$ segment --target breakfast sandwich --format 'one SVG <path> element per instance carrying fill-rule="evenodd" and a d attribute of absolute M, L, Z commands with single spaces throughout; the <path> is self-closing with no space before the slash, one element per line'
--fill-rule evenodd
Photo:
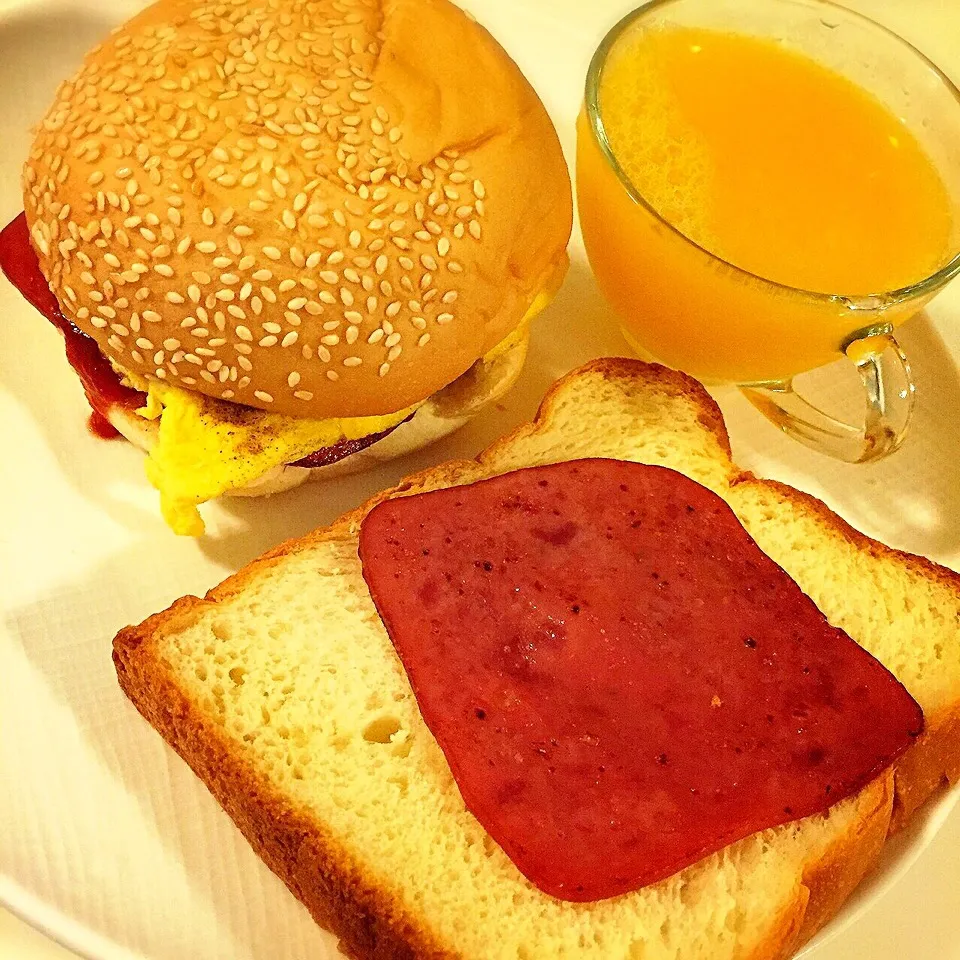
<path fill-rule="evenodd" d="M 159 491 L 163 515 L 177 534 L 203 533 L 198 505 L 226 493 L 271 493 L 300 483 L 314 472 L 346 471 L 414 449 L 456 428 L 511 387 L 524 362 L 530 321 L 549 300 L 564 276 L 572 213 L 569 178 L 555 131 L 534 90 L 489 33 L 447 0 L 320 0 L 304 3 L 159 1 L 113 32 L 61 88 L 40 124 L 23 173 L 24 213 L 0 234 L 0 267 L 32 303 L 60 327 L 102 433 L 118 432 L 148 452 L 147 477 Z"/>

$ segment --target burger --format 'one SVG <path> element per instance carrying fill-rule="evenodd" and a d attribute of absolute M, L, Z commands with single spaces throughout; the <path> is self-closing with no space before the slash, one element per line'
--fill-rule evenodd
<path fill-rule="evenodd" d="M 411 450 L 452 431 L 512 386 L 524 361 L 530 320 L 548 301 L 563 277 L 572 215 L 569 177 L 553 125 L 532 87 L 489 33 L 447 0 L 161 0 L 115 31 L 60 88 L 39 127 L 23 173 L 24 212 L 0 236 L 0 265 L 28 299 L 60 327 L 102 431 L 115 430 L 147 452 L 147 477 L 159 492 L 163 516 L 176 533 L 198 536 L 204 529 L 197 505 L 226 493 L 271 494 L 318 474 L 347 471 Z"/>

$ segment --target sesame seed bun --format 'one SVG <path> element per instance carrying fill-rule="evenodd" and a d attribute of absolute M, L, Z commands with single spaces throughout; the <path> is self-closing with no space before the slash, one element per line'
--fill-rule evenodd
<path fill-rule="evenodd" d="M 217 397 L 287 414 L 319 418 L 388 414 L 424 399 L 455 380 L 514 329 L 540 290 L 556 284 L 571 226 L 570 182 L 554 129 L 537 96 L 512 61 L 486 31 L 445 0 L 331 0 L 319 2 L 159 0 L 91 51 L 76 78 L 62 85 L 38 132 L 24 172 L 25 209 L 41 268 L 68 317 L 122 368 Z"/>
<path fill-rule="evenodd" d="M 515 383 L 522 369 L 527 352 L 528 338 L 524 337 L 492 362 L 479 361 L 457 380 L 425 401 L 410 420 L 404 422 L 371 446 L 328 465 L 311 468 L 283 465 L 274 468 L 248 485 L 228 490 L 226 495 L 246 497 L 268 496 L 294 488 L 311 479 L 329 479 L 359 472 L 426 446 L 457 430 L 481 410 L 501 398 Z M 118 405 L 108 411 L 108 420 L 125 438 L 148 454 L 157 441 L 158 425 L 156 420 L 145 419 L 126 407 Z"/>

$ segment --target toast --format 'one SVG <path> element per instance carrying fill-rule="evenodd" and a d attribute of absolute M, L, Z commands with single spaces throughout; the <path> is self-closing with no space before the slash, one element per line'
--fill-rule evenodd
<path fill-rule="evenodd" d="M 262 858 L 351 956 L 362 958 L 530 959 L 550 957 L 662 960 L 788 957 L 833 915 L 875 860 L 885 840 L 942 783 L 960 778 L 960 576 L 921 558 L 891 550 L 855 532 L 814 498 L 740 471 L 733 463 L 721 412 L 700 385 L 684 375 L 632 360 L 604 359 L 570 373 L 550 389 L 534 422 L 521 427 L 472 460 L 447 463 L 409 478 L 323 529 L 277 547 L 201 598 L 187 597 L 114 639 L 114 658 L 120 684 L 133 703 L 198 774 Z M 531 885 L 466 810 L 443 755 L 420 716 L 410 685 L 367 591 L 356 550 L 360 521 L 380 499 L 461 484 L 527 466 L 583 457 L 607 457 L 666 465 L 722 495 L 764 552 L 785 569 L 833 623 L 879 658 L 925 709 L 926 731 L 895 766 L 825 813 L 750 836 L 651 886 L 609 900 L 579 904 L 553 899 Z"/>

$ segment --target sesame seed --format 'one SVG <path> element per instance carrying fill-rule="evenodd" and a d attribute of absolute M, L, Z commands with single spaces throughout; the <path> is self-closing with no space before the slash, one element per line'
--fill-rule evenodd
<path fill-rule="evenodd" d="M 264 391 L 258 390 L 254 390 L 254 397 L 262 402 L 269 403 L 273 402 L 273 397 L 268 393 Z"/>
<path fill-rule="evenodd" d="M 440 325 L 445 325 L 453 320 L 453 315 L 449 313 L 440 313 L 436 318 L 436 322 Z"/>
<path fill-rule="evenodd" d="M 339 375 L 334 370 L 330 369 L 326 371 L 326 377 L 332 381 L 336 381 L 339 379 Z"/>
<path fill-rule="evenodd" d="M 241 340 L 248 341 L 252 341 L 253 337 L 249 329 L 245 326 L 240 325 L 235 328 L 235 333 Z"/>

